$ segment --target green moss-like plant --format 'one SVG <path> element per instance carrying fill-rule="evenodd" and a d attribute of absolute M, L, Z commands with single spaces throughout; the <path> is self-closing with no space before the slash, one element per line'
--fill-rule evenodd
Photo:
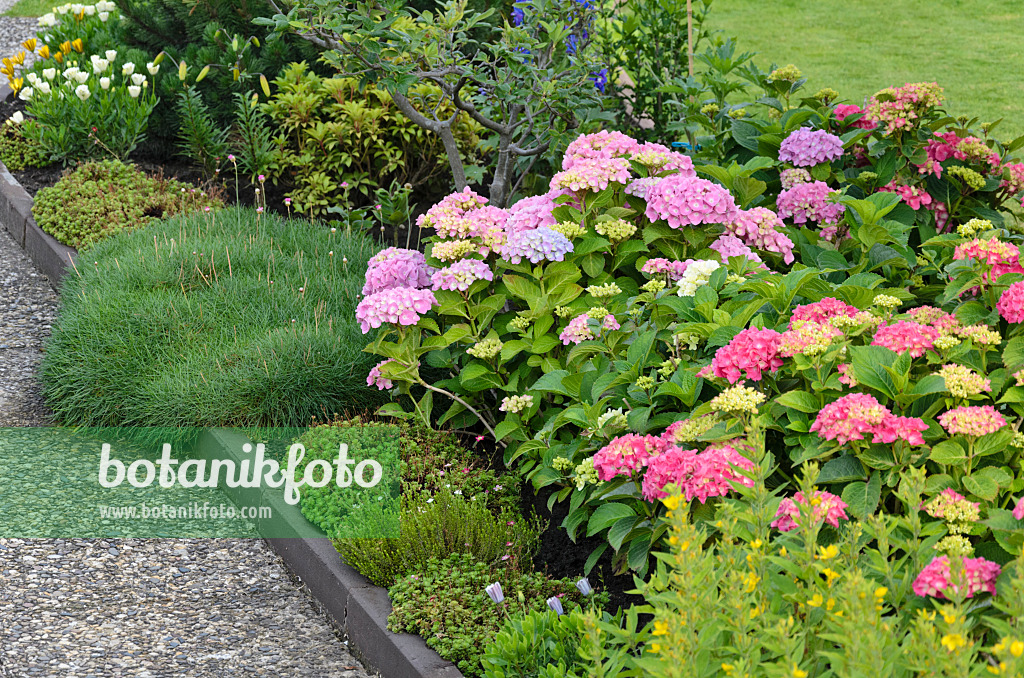
<path fill-rule="evenodd" d="M 541 611 L 547 608 L 546 599 L 558 596 L 567 614 L 580 607 L 582 596 L 571 579 L 555 580 L 538 573 L 521 573 L 484 563 L 466 554 L 455 554 L 443 560 L 434 558 L 428 561 L 423 568 L 399 581 L 388 591 L 394 609 L 388 621 L 389 630 L 396 633 L 407 632 L 418 634 L 443 657 L 453 662 L 466 677 L 483 676 L 480 659 L 491 640 L 495 637 L 505 618 L 504 610 L 487 596 L 485 588 L 493 582 L 500 582 L 510 610 L 522 613 L 531 610 Z M 594 604 L 606 604 L 607 594 L 594 594 Z"/>
<path fill-rule="evenodd" d="M 85 163 L 65 174 L 54 186 L 38 190 L 33 206 L 33 214 L 39 227 L 65 245 L 81 249 L 112 235 L 136 229 L 154 220 L 184 212 L 222 206 L 222 201 L 180 181 L 147 175 L 136 167 L 113 160 Z"/>
<path fill-rule="evenodd" d="M 336 412 L 364 410 L 382 403 L 383 393 L 366 385 L 366 376 L 376 360 L 360 350 L 365 339 L 354 317 L 367 261 L 375 251 L 374 241 L 358 233 L 348 234 L 317 224 L 239 209 L 227 209 L 205 214 L 183 215 L 95 244 L 86 263 L 64 278 L 61 313 L 54 325 L 41 369 L 44 395 L 60 424 L 106 426 L 307 426 L 313 416 L 323 420 Z"/>
<path fill-rule="evenodd" d="M 0 125 L 0 161 L 11 171 L 19 171 L 29 167 L 39 167 L 47 164 L 44 150 L 41 145 L 28 138 L 23 134 L 21 126 L 10 121 Z"/>

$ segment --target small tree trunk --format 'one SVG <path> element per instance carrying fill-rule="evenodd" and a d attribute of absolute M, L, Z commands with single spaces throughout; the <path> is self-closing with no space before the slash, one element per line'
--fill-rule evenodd
<path fill-rule="evenodd" d="M 438 132 L 444 145 L 448 159 L 456 189 L 459 192 L 463 191 L 468 185 L 463 164 L 460 157 L 458 147 L 452 131 L 449 125 L 442 123 Z"/>
<path fill-rule="evenodd" d="M 501 135 L 499 139 L 499 148 L 494 177 L 491 183 L 489 194 L 489 204 L 503 208 L 508 198 L 508 191 L 511 178 L 512 155 L 509 146 L 512 140 Z"/>

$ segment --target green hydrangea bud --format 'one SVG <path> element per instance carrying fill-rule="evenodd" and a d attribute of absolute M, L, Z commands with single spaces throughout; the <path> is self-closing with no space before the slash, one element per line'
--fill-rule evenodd
<path fill-rule="evenodd" d="M 595 225 L 595 229 L 599 234 L 604 236 L 614 243 L 626 240 L 636 233 L 637 227 L 633 224 L 620 219 L 614 219 L 612 220 L 600 221 Z"/>
<path fill-rule="evenodd" d="M 947 175 L 956 176 L 960 178 L 966 186 L 975 191 L 980 190 L 985 187 L 986 182 L 984 177 L 974 170 L 967 167 L 959 166 L 951 166 L 946 169 Z"/>
<path fill-rule="evenodd" d="M 637 379 L 635 386 L 642 390 L 647 390 L 653 388 L 656 382 L 654 378 L 650 376 L 646 375 L 640 375 Z"/>
<path fill-rule="evenodd" d="M 488 338 L 467 349 L 467 353 L 480 359 L 487 360 L 492 358 L 499 354 L 503 346 L 502 342 L 496 338 Z"/>
<path fill-rule="evenodd" d="M 554 312 L 557 317 L 563 318 L 575 315 L 575 313 L 570 307 L 564 306 L 560 306 L 555 308 Z"/>
<path fill-rule="evenodd" d="M 586 233 L 586 229 L 579 225 L 571 222 L 560 222 L 549 227 L 550 229 L 560 233 L 570 240 L 572 240 L 585 234 Z"/>
<path fill-rule="evenodd" d="M 613 297 L 621 293 L 622 291 L 620 287 L 615 283 L 613 282 L 602 285 L 592 285 L 587 287 L 586 291 L 591 295 L 598 298 Z"/>
<path fill-rule="evenodd" d="M 666 288 L 666 283 L 662 280 L 658 279 L 654 279 L 647 282 L 640 288 L 646 291 L 655 294 Z"/>
<path fill-rule="evenodd" d="M 602 320 L 611 313 L 607 308 L 603 307 L 591 307 L 587 312 L 588 317 L 597 320 Z"/>
<path fill-rule="evenodd" d="M 559 456 L 552 460 L 551 465 L 556 471 L 563 472 L 574 467 L 571 460 L 565 457 Z"/>
<path fill-rule="evenodd" d="M 790 82 L 794 82 L 798 80 L 802 77 L 802 73 L 794 64 L 789 64 L 789 65 L 779 68 L 771 72 L 767 79 L 770 82 L 786 81 Z"/>
<path fill-rule="evenodd" d="M 530 319 L 522 316 L 518 316 L 511 321 L 510 321 L 509 325 L 515 329 L 521 332 L 525 332 L 529 327 L 531 323 Z"/>

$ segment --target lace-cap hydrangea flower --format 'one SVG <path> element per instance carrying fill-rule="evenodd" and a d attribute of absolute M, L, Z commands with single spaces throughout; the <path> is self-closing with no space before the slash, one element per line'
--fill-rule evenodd
<path fill-rule="evenodd" d="M 390 247 L 375 255 L 369 260 L 362 295 L 370 295 L 385 290 L 398 287 L 424 288 L 430 285 L 431 268 L 427 266 L 424 254 L 420 251 Z"/>
<path fill-rule="evenodd" d="M 822 224 L 837 224 L 845 210 L 843 205 L 829 202 L 829 195 L 835 191 L 822 181 L 815 181 L 811 183 L 797 184 L 790 189 L 780 192 L 777 201 L 778 216 L 782 218 L 791 218 L 795 223 L 800 224 L 815 222 Z"/>
<path fill-rule="evenodd" d="M 738 215 L 738 209 L 732 196 L 724 187 L 706 180 L 677 174 L 666 177 L 648 191 L 646 199 L 646 217 L 652 221 L 665 220 L 673 229 L 704 224 L 726 224 L 735 220 Z"/>
<path fill-rule="evenodd" d="M 661 454 L 667 449 L 668 445 L 661 438 L 647 435 L 626 434 L 615 438 L 593 456 L 593 465 L 600 480 L 608 481 L 618 476 L 630 476 L 647 465 L 651 457 Z"/>
<path fill-rule="evenodd" d="M 973 437 L 983 436 L 994 432 L 1007 425 L 1005 418 L 993 406 L 962 406 L 946 412 L 938 417 L 938 421 L 950 435 L 961 435 Z"/>
<path fill-rule="evenodd" d="M 901 320 L 891 325 L 883 325 L 879 327 L 870 345 L 886 347 L 897 353 L 907 352 L 914 358 L 921 357 L 930 349 L 934 348 L 934 343 L 940 336 L 939 331 L 932 327 L 909 321 Z"/>
<path fill-rule="evenodd" d="M 716 377 L 727 379 L 732 385 L 744 377 L 755 381 L 761 381 L 763 371 L 775 372 L 784 364 L 779 354 L 782 335 L 773 330 L 767 329 L 748 328 L 735 335 L 728 345 L 718 349 L 711 363 L 713 372 Z"/>
<path fill-rule="evenodd" d="M 514 264 L 520 263 L 524 258 L 535 264 L 545 261 L 563 261 L 566 254 L 573 252 L 573 244 L 563 235 L 544 226 L 536 229 L 509 234 L 503 250 L 503 258 Z"/>
<path fill-rule="evenodd" d="M 433 290 L 451 290 L 466 291 L 475 282 L 479 280 L 493 281 L 493 273 L 490 268 L 485 262 L 474 259 L 464 259 L 437 271 L 432 276 Z"/>
<path fill-rule="evenodd" d="M 944 599 L 948 598 L 946 591 L 952 594 L 961 593 L 959 586 L 952 584 L 950 561 L 947 556 L 937 556 L 921 572 L 914 581 L 913 588 L 916 595 L 923 597 L 929 596 Z M 1000 565 L 982 558 L 963 558 L 963 570 L 960 579 L 964 588 L 965 597 L 970 598 L 979 593 L 986 591 L 994 595 L 996 594 L 995 583 L 1001 571 Z"/>
<path fill-rule="evenodd" d="M 394 386 L 392 381 L 382 375 L 380 368 L 394 360 L 388 359 L 379 363 L 370 370 L 367 379 L 367 385 L 375 386 L 380 390 L 389 390 Z"/>
<path fill-rule="evenodd" d="M 770 525 L 783 532 L 787 532 L 797 528 L 797 520 L 800 516 L 800 507 L 811 508 L 811 514 L 816 522 L 824 522 L 834 527 L 839 527 L 839 520 L 849 520 L 846 512 L 847 504 L 839 497 L 826 491 L 815 491 L 808 502 L 803 492 L 797 492 L 793 498 L 787 498 L 782 500 L 775 515 L 775 519 Z"/>
<path fill-rule="evenodd" d="M 779 155 L 779 162 L 788 162 L 798 167 L 808 167 L 835 160 L 843 155 L 843 143 L 840 138 L 824 130 L 817 130 L 801 127 L 794 131 L 781 143 Z"/>
<path fill-rule="evenodd" d="M 746 245 L 782 255 L 783 261 L 790 265 L 794 260 L 792 240 L 782 232 L 784 225 L 781 219 L 771 210 L 761 207 L 755 207 L 749 210 L 739 212 L 737 218 L 732 222 L 726 225 L 726 231 L 741 239 Z"/>
<path fill-rule="evenodd" d="M 1019 323 L 1024 322 L 1024 282 L 1014 282 L 1007 290 L 1003 292 L 998 301 L 996 307 L 1001 317 L 1011 323 Z"/>
<path fill-rule="evenodd" d="M 432 291 L 403 287 L 388 289 L 366 297 L 357 304 L 356 317 L 364 334 L 368 333 L 371 328 L 377 328 L 386 323 L 394 323 L 402 325 L 415 325 L 419 320 L 421 315 L 427 313 L 437 302 Z"/>

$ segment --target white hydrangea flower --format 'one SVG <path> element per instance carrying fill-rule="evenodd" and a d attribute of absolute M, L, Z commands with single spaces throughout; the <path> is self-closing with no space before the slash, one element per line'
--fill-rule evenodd
<path fill-rule="evenodd" d="M 678 282 L 678 296 L 694 296 L 698 288 L 708 283 L 711 275 L 714 271 L 722 266 L 719 262 L 712 260 L 697 260 L 689 265 Z"/>

